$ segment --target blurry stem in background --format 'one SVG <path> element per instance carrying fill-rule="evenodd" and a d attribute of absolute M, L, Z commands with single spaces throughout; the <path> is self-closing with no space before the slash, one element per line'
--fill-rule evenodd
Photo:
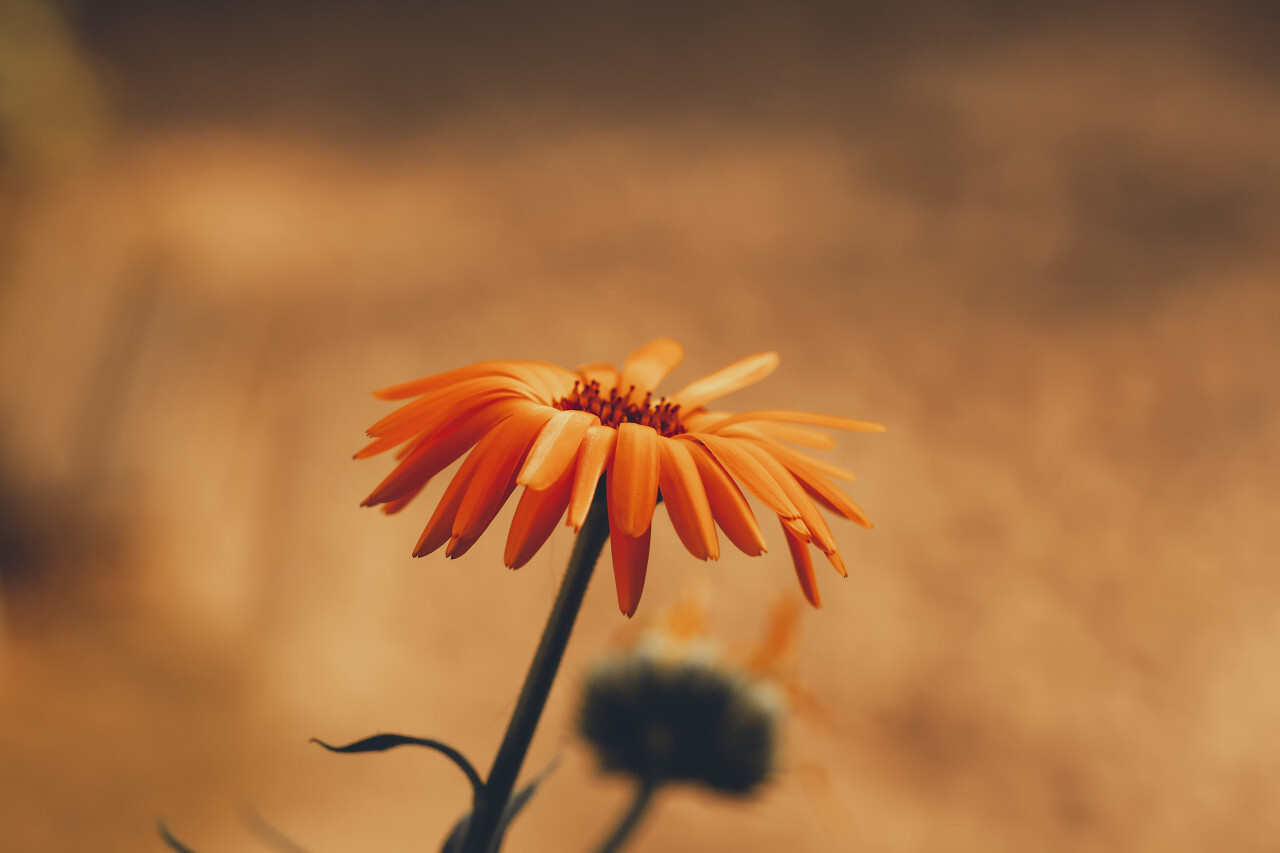
<path fill-rule="evenodd" d="M 590 511 L 577 536 L 569 564 L 509 724 L 481 794 L 477 798 L 463 847 L 463 853 L 489 853 L 491 841 L 498 829 L 554 680 L 594 568 L 609 534 L 607 494 L 603 477 L 595 494 Z"/>
<path fill-rule="evenodd" d="M 622 849 L 646 813 L 658 789 L 658 784 L 647 780 L 639 782 L 631 805 L 613 830 L 597 849 L 598 853 L 614 853 Z"/>

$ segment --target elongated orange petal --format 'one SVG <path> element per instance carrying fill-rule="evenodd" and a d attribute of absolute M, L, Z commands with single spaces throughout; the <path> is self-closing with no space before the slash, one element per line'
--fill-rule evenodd
<path fill-rule="evenodd" d="M 519 484 L 535 490 L 545 489 L 559 479 L 565 468 L 573 463 L 577 456 L 579 445 L 591 426 L 599 424 L 599 418 L 589 413 L 578 411 L 561 411 L 551 418 L 539 434 L 528 454 L 517 480 Z"/>
<path fill-rule="evenodd" d="M 779 355 L 774 352 L 764 352 L 744 358 L 683 388 L 669 398 L 671 403 L 680 405 L 684 411 L 690 412 L 708 403 L 761 380 L 767 376 L 779 365 Z"/>
<path fill-rule="evenodd" d="M 748 669 L 781 683 L 790 681 L 797 655 L 797 629 L 802 610 L 790 596 L 778 598 L 771 610 L 765 636 L 745 663 Z"/>
<path fill-rule="evenodd" d="M 477 538 L 496 515 L 509 491 L 508 484 L 514 487 L 515 474 L 539 430 L 550 420 L 556 410 L 543 406 L 523 411 L 506 420 L 491 433 L 495 438 L 477 467 L 460 506 L 452 528 L 453 536 L 463 540 Z"/>
<path fill-rule="evenodd" d="M 494 361 L 478 363 L 383 388 L 373 392 L 375 398 L 383 400 L 397 400 L 415 397 L 475 378 L 485 376 L 492 376 Z"/>
<path fill-rule="evenodd" d="M 663 437 L 658 440 L 659 460 L 659 486 L 673 526 L 679 538 L 692 555 L 700 559 L 719 559 L 719 548 L 710 506 L 700 473 L 688 448 L 690 442 L 676 441 Z"/>
<path fill-rule="evenodd" d="M 413 556 L 422 557 L 435 551 L 450 539 L 453 525 L 464 495 L 476 469 L 494 442 L 497 430 L 487 434 L 477 443 L 454 476 L 427 524 L 413 552 Z"/>
<path fill-rule="evenodd" d="M 800 542 L 816 544 L 808 529 L 800 519 L 790 519 L 780 518 L 783 527 L 788 531 Z M 843 577 L 847 577 L 847 569 L 841 557 L 835 548 L 823 552 L 833 568 Z"/>
<path fill-rule="evenodd" d="M 710 431 L 717 433 L 734 424 L 759 421 L 769 421 L 801 424 L 854 431 L 880 433 L 888 430 L 885 425 L 869 421 L 853 419 L 818 413 L 784 410 L 755 410 L 736 414 L 710 428 Z"/>
<path fill-rule="evenodd" d="M 651 391 L 667 375 L 684 360 L 684 348 L 677 342 L 668 338 L 658 338 L 644 345 L 632 352 L 624 363 L 618 383 L 619 391 L 625 394 L 630 386 L 635 385 L 635 399 L 642 399 L 645 394 Z"/>
<path fill-rule="evenodd" d="M 775 513 L 784 517 L 799 518 L 800 513 L 788 498 L 782 488 L 756 458 L 743 449 L 747 442 L 699 432 L 691 436 L 705 446 L 725 468 L 734 479 L 741 483 Z"/>
<path fill-rule="evenodd" d="M 652 427 L 626 422 L 618 426 L 618 436 L 613 463 L 608 479 L 610 517 L 617 520 L 618 527 L 628 536 L 638 537 L 650 528 L 656 505 L 659 469 L 658 434 Z"/>
<path fill-rule="evenodd" d="M 578 367 L 576 372 L 584 385 L 596 380 L 607 396 L 608 390 L 618 386 L 619 374 L 613 364 L 602 362 L 595 362 Z"/>
<path fill-rule="evenodd" d="M 353 458 L 358 460 L 373 457 L 400 445 L 404 445 L 395 455 L 397 460 L 402 460 L 413 452 L 418 443 L 446 433 L 458 422 L 465 419 L 482 407 L 496 400 L 518 401 L 526 405 L 537 405 L 526 397 L 515 395 L 506 390 L 485 392 L 459 401 L 451 401 L 437 407 L 424 406 L 413 419 L 404 421 L 359 450 Z"/>
<path fill-rule="evenodd" d="M 389 437 L 378 437 L 355 453 L 352 459 L 359 460 L 373 457 L 393 448 L 407 441 L 417 432 L 410 434 L 408 438 L 396 435 Z M 407 454 L 403 449 L 397 457 L 402 459 Z"/>
<path fill-rule="evenodd" d="M 823 471 L 812 463 L 819 461 L 797 453 L 779 453 L 777 447 L 768 450 L 780 459 L 808 494 L 829 510 L 868 529 L 873 527 L 872 523 L 857 504 L 823 476 Z"/>
<path fill-rule="evenodd" d="M 494 514 L 473 527 L 470 533 L 463 535 L 454 533 L 448 541 L 445 551 L 446 556 L 451 559 L 456 559 L 466 554 L 479 539 L 496 515 L 496 509 Z M 494 505 L 500 509 L 508 500 L 516 488 L 514 473 L 508 479 L 500 494 L 494 499 Z"/>
<path fill-rule="evenodd" d="M 788 423 L 769 421 L 757 421 L 750 424 L 731 425 L 725 429 L 723 435 L 738 434 L 758 435 L 779 441 L 784 441 L 810 448 L 828 450 L 836 446 L 836 439 L 831 434 Z"/>
<path fill-rule="evenodd" d="M 566 523 L 577 531 L 583 524 L 597 489 L 597 485 L 601 474 L 612 461 L 618 432 L 612 427 L 591 426 L 583 440 L 578 458 L 569 509 L 566 518 Z"/>
<path fill-rule="evenodd" d="M 539 402 L 551 404 L 571 391 L 573 383 L 577 378 L 575 374 L 557 365 L 540 362 L 522 362 L 510 368 L 508 374 L 521 380 L 536 392 Z"/>
<path fill-rule="evenodd" d="M 651 535 L 651 528 L 646 528 L 640 537 L 629 537 L 615 523 L 612 511 L 610 517 L 610 543 L 618 602 L 621 611 L 628 619 L 633 616 L 638 606 L 646 577 Z"/>
<path fill-rule="evenodd" d="M 811 605 L 815 608 L 821 607 L 821 601 L 813 568 L 811 557 L 808 551 L 808 545 L 802 540 L 794 536 L 790 530 L 784 525 L 783 530 L 793 561 L 796 574 L 803 593 Z"/>
<path fill-rule="evenodd" d="M 829 553 L 835 549 L 834 537 L 820 511 L 794 477 L 782 464 L 760 445 L 748 441 L 743 443 L 743 448 L 757 459 L 784 491 L 788 498 L 797 509 L 815 544 L 825 553 Z"/>
<path fill-rule="evenodd" d="M 759 444 L 790 468 L 795 466 L 851 482 L 857 481 L 857 476 L 852 471 L 824 460 L 791 448 L 755 429 L 751 426 L 737 425 L 727 429 L 724 435 L 748 438 Z"/>
<path fill-rule="evenodd" d="M 424 396 L 401 407 L 378 421 L 367 430 L 368 436 L 390 440 L 399 438 L 396 444 L 422 431 L 435 428 L 442 422 L 454 415 L 456 409 L 462 407 L 473 408 L 492 396 L 520 396 L 533 400 L 534 396 L 527 385 L 506 377 L 483 377 L 463 382 Z M 361 454 L 368 454 L 372 448 L 366 448 Z"/>
<path fill-rule="evenodd" d="M 545 390 L 549 379 L 554 386 L 571 387 L 574 377 L 573 373 L 557 365 L 548 362 L 490 360 L 392 386 L 373 392 L 376 398 L 386 400 L 408 399 L 442 389 L 448 386 L 479 377 L 511 377 L 533 385 L 540 390 Z"/>
<path fill-rule="evenodd" d="M 444 432 L 427 436 L 412 450 L 363 502 L 361 506 L 371 506 L 395 501 L 409 493 L 418 491 L 432 478 L 447 467 L 480 438 L 516 411 L 531 404 L 522 400 L 495 400 L 483 406 L 460 423 L 453 425 Z"/>
<path fill-rule="evenodd" d="M 510 569 L 518 569 L 528 562 L 546 541 L 568 506 L 575 477 L 573 466 L 567 466 L 557 480 L 545 489 L 541 490 L 526 488 L 520 499 L 512 521 L 504 554 L 504 562 Z"/>
<path fill-rule="evenodd" d="M 730 476 L 705 447 L 695 441 L 687 440 L 678 443 L 687 446 L 699 472 L 714 518 L 733 544 L 749 556 L 757 556 L 767 551 L 762 533 L 750 508 L 741 491 Z"/>
<path fill-rule="evenodd" d="M 707 432 L 710 427 L 719 423 L 730 417 L 730 413 L 720 412 L 710 412 L 701 409 L 690 412 L 682 412 L 681 421 L 687 432 Z"/>
<path fill-rule="evenodd" d="M 857 503 L 830 484 L 819 480 L 807 480 L 801 479 L 801 484 L 812 497 L 828 509 L 866 529 L 874 529 L 874 524 Z"/>
<path fill-rule="evenodd" d="M 408 493 L 394 500 L 381 505 L 381 511 L 388 516 L 397 514 L 410 504 L 428 483 L 424 481 Z"/>
<path fill-rule="evenodd" d="M 790 518 L 778 516 L 782 526 L 792 533 L 797 539 L 806 543 L 812 543 L 812 537 L 803 520 L 799 518 Z"/>

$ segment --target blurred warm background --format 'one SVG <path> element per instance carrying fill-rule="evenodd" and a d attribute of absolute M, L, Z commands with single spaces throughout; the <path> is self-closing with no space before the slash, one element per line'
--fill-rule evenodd
<path fill-rule="evenodd" d="M 819 575 L 827 606 L 804 619 L 797 673 L 827 710 L 791 719 L 785 770 L 761 801 L 745 806 L 682 791 L 661 800 L 634 849 L 850 851 L 1274 851 L 1280 848 L 1280 575 L 1280 378 L 1280 79 L 1276 18 L 1267 4 L 923 5 L 704 3 L 510 5 L 0 0 L 0 849 L 155 851 L 158 814 L 199 851 L 266 849 L 247 815 L 256 812 L 310 851 L 431 850 L 468 801 L 461 775 L 427 752 L 334 757 L 306 743 L 394 731 L 449 739 L 487 768 L 572 543 L 565 531 L 518 574 L 500 566 L 508 510 L 464 560 L 408 557 L 442 482 L 395 519 L 357 507 L 390 461 L 351 462 L 366 427 L 389 410 L 370 389 L 481 359 L 614 360 L 658 334 L 682 339 L 690 353 L 668 390 L 754 351 L 778 349 L 782 369 L 727 404 L 814 409 L 890 423 L 886 436 L 844 435 L 830 458 L 861 473 L 850 490 L 879 526 L 835 525 L 852 576 Z M 526 773 L 563 752 L 559 769 L 512 832 L 511 851 L 588 850 L 625 803 L 625 785 L 600 778 L 570 735 L 575 680 L 593 656 L 625 634 L 606 561 L 591 591 Z M 761 513 L 771 555 L 695 564 L 659 512 L 641 622 L 699 582 L 710 586 L 714 627 L 731 647 L 752 643 L 776 594 L 799 596 L 779 530 Z"/>

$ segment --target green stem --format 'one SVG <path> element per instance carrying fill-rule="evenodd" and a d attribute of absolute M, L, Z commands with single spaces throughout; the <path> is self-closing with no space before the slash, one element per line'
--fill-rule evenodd
<path fill-rule="evenodd" d="M 611 833 L 598 847 L 598 853 L 615 853 L 622 849 L 646 813 L 658 789 L 658 785 L 643 779 L 638 785 L 632 804 Z"/>
<path fill-rule="evenodd" d="M 555 678 L 595 565 L 609 534 L 607 499 L 603 478 L 593 499 L 591 508 L 577 536 L 569 564 L 515 708 L 481 794 L 477 798 L 462 853 L 490 853 L 491 847 Z"/>

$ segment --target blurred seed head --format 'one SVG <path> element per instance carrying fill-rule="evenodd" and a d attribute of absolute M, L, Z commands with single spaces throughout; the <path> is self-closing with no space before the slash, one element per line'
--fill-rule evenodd
<path fill-rule="evenodd" d="M 777 772 L 781 724 L 789 704 L 782 684 L 753 667 L 742 667 L 722 654 L 719 645 L 705 635 L 705 602 L 687 597 L 668 610 L 661 625 L 642 634 L 631 648 L 604 656 L 591 669 L 586 678 L 577 722 L 580 735 L 591 745 L 604 771 L 627 774 L 650 786 L 676 782 L 702 784 L 722 794 L 740 796 L 754 793 Z"/>

